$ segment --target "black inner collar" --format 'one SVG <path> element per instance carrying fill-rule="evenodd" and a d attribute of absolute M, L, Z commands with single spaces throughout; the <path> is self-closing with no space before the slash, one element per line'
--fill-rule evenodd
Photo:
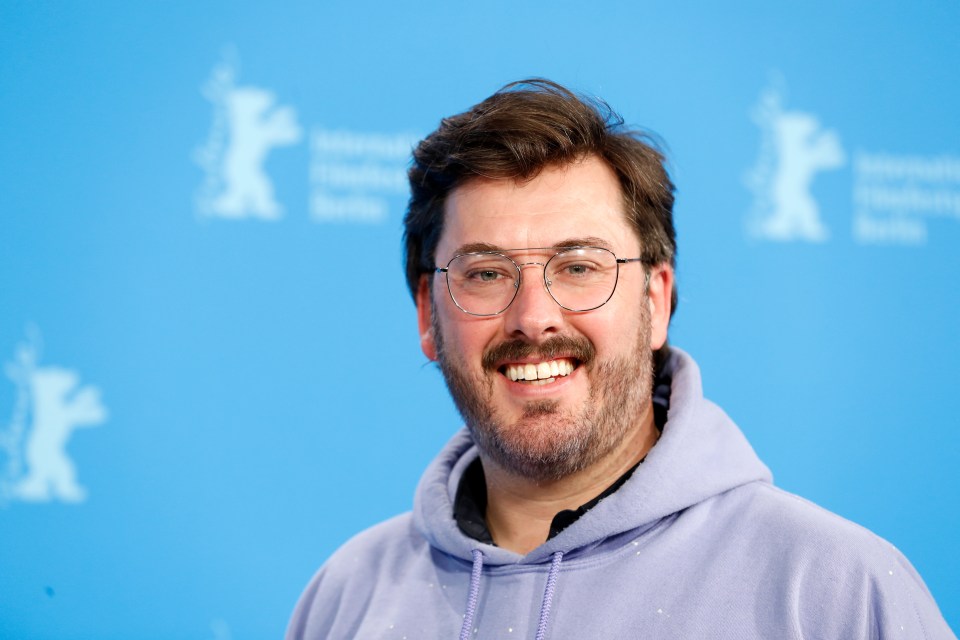
<path fill-rule="evenodd" d="M 480 459 L 476 458 L 469 466 L 459 484 L 454 506 L 454 516 L 461 531 L 470 537 L 486 544 L 495 544 L 486 523 L 485 516 L 487 504 L 487 493 L 483 468 Z M 643 460 L 641 460 L 622 475 L 611 485 L 599 495 L 576 509 L 562 510 L 555 515 L 551 523 L 548 540 L 554 537 L 577 520 L 595 506 L 603 499 L 612 494 L 628 479 Z"/>

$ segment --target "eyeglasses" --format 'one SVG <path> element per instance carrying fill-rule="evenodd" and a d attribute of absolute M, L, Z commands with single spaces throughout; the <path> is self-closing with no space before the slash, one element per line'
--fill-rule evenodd
<path fill-rule="evenodd" d="M 617 258 L 613 252 L 601 247 L 576 246 L 567 248 L 537 248 L 471 252 L 454 256 L 445 267 L 435 267 L 435 273 L 445 273 L 449 293 L 456 306 L 466 313 L 475 316 L 496 316 L 507 310 L 517 296 L 522 280 L 522 268 L 529 266 L 542 266 L 545 289 L 562 308 L 575 312 L 591 311 L 605 304 L 613 296 L 617 283 L 621 264 L 642 262 L 643 258 Z M 504 254 L 508 252 L 551 252 L 557 252 L 545 262 L 516 262 Z M 645 289 L 649 282 L 649 272 L 645 270 Z"/>

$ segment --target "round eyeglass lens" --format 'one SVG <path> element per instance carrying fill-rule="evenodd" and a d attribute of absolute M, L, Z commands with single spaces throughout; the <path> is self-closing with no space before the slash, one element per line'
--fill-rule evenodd
<path fill-rule="evenodd" d="M 520 271 L 515 263 L 502 254 L 481 252 L 461 255 L 454 258 L 447 267 L 447 282 L 452 299 L 463 311 L 475 315 L 496 315 L 502 312 L 512 303 L 519 286 Z"/>
<path fill-rule="evenodd" d="M 571 311 L 587 311 L 600 307 L 610 299 L 616 286 L 618 277 L 618 264 L 613 253 L 603 248 L 575 248 L 558 253 L 547 262 L 544 276 L 548 290 L 559 305 Z"/>

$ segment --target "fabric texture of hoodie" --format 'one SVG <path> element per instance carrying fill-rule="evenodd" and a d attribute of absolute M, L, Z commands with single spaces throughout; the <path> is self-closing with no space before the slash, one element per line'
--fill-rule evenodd
<path fill-rule="evenodd" d="M 898 550 L 871 532 L 772 485 L 770 475 L 737 427 L 718 407 L 703 398 L 699 370 L 689 355 L 672 347 L 670 407 L 660 440 L 624 485 L 567 528 L 525 556 L 472 539 L 459 531 L 452 506 L 463 472 L 479 454 L 467 430 L 461 430 L 427 469 L 417 490 L 413 510 L 363 532 L 341 547 L 316 574 L 300 599 L 287 630 L 287 639 L 560 639 L 697 638 L 764 639 L 955 639 L 918 574 Z"/>

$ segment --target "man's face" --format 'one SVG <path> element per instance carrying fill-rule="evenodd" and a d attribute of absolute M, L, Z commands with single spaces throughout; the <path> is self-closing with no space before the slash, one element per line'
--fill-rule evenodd
<path fill-rule="evenodd" d="M 463 313 L 449 297 L 442 275 L 424 277 L 417 297 L 422 346 L 427 357 L 438 360 L 453 398 L 483 453 L 507 471 L 534 480 L 560 478 L 585 468 L 613 451 L 631 431 L 650 421 L 652 350 L 664 344 L 669 313 L 669 289 L 673 281 L 669 267 L 654 267 L 648 296 L 644 289 L 644 266 L 638 262 L 621 265 L 615 295 L 604 306 L 589 312 L 569 312 L 558 305 L 544 287 L 542 265 L 522 266 L 522 284 L 511 306 L 499 316 L 479 317 Z M 574 164 L 546 169 L 535 179 L 520 184 L 512 180 L 474 180 L 453 191 L 446 204 L 444 229 L 436 252 L 436 263 L 442 266 L 457 254 L 483 247 L 502 249 L 549 247 L 573 244 L 605 247 L 624 259 L 640 256 L 639 239 L 625 218 L 622 192 L 615 174 L 603 161 L 592 157 Z M 547 261 L 554 251 L 507 252 L 518 264 Z M 536 366 L 541 380 L 515 379 L 518 368 L 528 369 Z M 434 277 L 431 303 L 428 277 Z"/>

